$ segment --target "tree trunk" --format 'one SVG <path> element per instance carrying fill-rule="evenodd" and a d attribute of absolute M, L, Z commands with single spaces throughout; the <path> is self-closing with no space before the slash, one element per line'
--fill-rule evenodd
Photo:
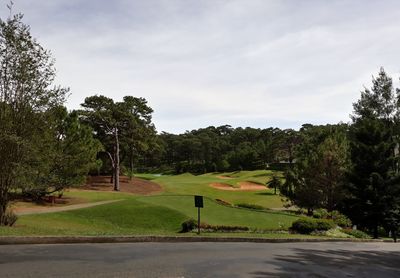
<path fill-rule="evenodd" d="M 131 149 L 130 160 L 130 170 L 129 179 L 131 180 L 133 176 L 133 165 L 134 167 L 133 158 L 133 153 L 134 153 L 133 149 Z"/>
<path fill-rule="evenodd" d="M 374 239 L 376 239 L 378 238 L 378 226 L 376 225 L 375 224 L 373 233 Z"/>
<path fill-rule="evenodd" d="M 5 216 L 7 205 L 2 203 L 5 201 L 1 200 L 2 204 L 0 206 L 0 226 L 6 225 L 5 224 Z"/>
<path fill-rule="evenodd" d="M 4 225 L 5 223 L 5 215 L 9 200 L 8 197 L 8 192 L 5 190 L 1 190 L 0 203 L 0 226 Z"/>
<path fill-rule="evenodd" d="M 119 180 L 120 168 L 119 146 L 118 128 L 115 128 L 114 132 L 115 140 L 115 152 L 114 171 L 114 191 L 120 191 L 120 184 Z"/>

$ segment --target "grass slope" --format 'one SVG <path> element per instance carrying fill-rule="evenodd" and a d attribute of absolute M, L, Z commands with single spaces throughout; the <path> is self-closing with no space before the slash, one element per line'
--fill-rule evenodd
<path fill-rule="evenodd" d="M 271 230 L 286 229 L 299 217 L 289 214 L 277 212 L 265 212 L 236 208 L 232 208 L 221 205 L 205 197 L 204 202 L 204 208 L 201 209 L 201 221 L 210 224 L 215 225 L 246 226 L 255 229 Z M 194 207 L 194 200 L 193 196 L 151 196 L 137 199 L 143 202 L 155 205 L 163 204 L 164 207 L 184 213 L 189 218 L 197 219 L 197 208 Z"/>
<path fill-rule="evenodd" d="M 176 235 L 180 228 L 182 222 L 188 219 L 197 217 L 197 210 L 194 206 L 193 196 L 157 196 L 139 197 L 125 194 L 113 193 L 100 193 L 94 192 L 98 200 L 100 195 L 104 195 L 101 199 L 118 196 L 127 198 L 120 202 L 76 210 L 56 213 L 42 214 L 21 216 L 15 227 L 0 227 L 0 235 L 129 235 Z M 227 207 L 216 203 L 212 200 L 205 199 L 204 207 L 201 212 L 203 222 L 215 225 L 228 225 L 247 226 L 254 230 L 274 230 L 287 228 L 297 217 L 290 214 L 270 212 L 261 212 Z M 91 192 L 80 192 L 87 196 Z M 77 191 L 73 195 L 80 195 Z"/>
<path fill-rule="evenodd" d="M 119 202 L 82 209 L 70 211 L 46 214 L 21 216 L 15 227 L 0 227 L 0 235 L 176 235 L 180 228 L 182 222 L 190 218 L 197 218 L 197 210 L 194 206 L 193 195 L 205 195 L 205 206 L 202 210 L 202 222 L 215 225 L 246 226 L 254 230 L 268 230 L 287 229 L 297 217 L 286 213 L 272 212 L 263 212 L 227 207 L 216 203 L 214 199 L 222 199 L 234 204 L 241 203 L 248 203 L 260 205 L 266 207 L 278 207 L 282 205 L 280 197 L 272 194 L 272 190 L 252 191 L 225 191 L 212 188 L 208 185 L 213 182 L 229 182 L 234 185 L 241 181 L 251 181 L 264 183 L 271 177 L 272 171 L 243 171 L 232 173 L 214 173 L 197 176 L 186 174 L 175 176 L 162 176 L 146 175 L 147 178 L 162 185 L 165 191 L 159 195 L 153 196 L 136 196 L 128 193 L 73 190 L 65 193 L 67 197 L 83 199 L 90 202 L 119 199 L 125 199 Z M 231 179 L 220 179 L 221 175 L 231 177 Z"/>
<path fill-rule="evenodd" d="M 177 211 L 158 205 L 144 203 L 131 198 L 130 199 L 115 203 L 88 208 L 70 211 L 37 215 L 29 215 L 20 217 L 15 227 L 0 227 L 0 235 L 103 235 L 129 235 L 134 234 L 139 235 L 170 234 L 178 232 L 182 222 L 187 219 L 187 216 Z"/>
<path fill-rule="evenodd" d="M 210 183 L 226 183 L 235 186 L 240 182 L 245 181 L 249 181 L 261 184 L 264 184 L 269 181 L 273 172 L 268 170 L 259 170 L 255 171 L 245 171 L 229 173 L 212 173 L 196 176 L 189 174 L 185 174 L 173 176 L 153 176 L 153 181 L 162 185 L 165 191 L 161 194 L 198 195 L 202 195 L 214 199 L 221 199 L 233 204 L 244 203 L 256 204 L 268 208 L 278 208 L 283 206 L 280 196 L 278 195 L 274 195 L 272 190 L 250 191 L 232 191 L 222 190 L 210 187 Z M 232 179 L 221 179 L 220 176 L 230 177 Z M 150 175 L 144 175 L 149 179 L 150 179 Z"/>

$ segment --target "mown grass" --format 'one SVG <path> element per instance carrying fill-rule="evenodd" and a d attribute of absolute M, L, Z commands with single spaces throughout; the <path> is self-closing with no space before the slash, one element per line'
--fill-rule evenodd
<path fill-rule="evenodd" d="M 201 221 L 208 224 L 216 225 L 239 226 L 245 226 L 252 229 L 273 230 L 279 230 L 288 229 L 292 222 L 298 219 L 297 216 L 285 213 L 277 212 L 271 212 L 253 211 L 248 209 L 234 208 L 228 207 L 218 204 L 212 200 L 205 198 L 204 201 L 204 208 L 201 209 Z M 191 218 L 197 219 L 197 210 L 194 206 L 194 200 L 193 196 L 153 196 L 149 197 L 142 197 L 138 199 L 142 202 L 155 205 L 163 204 L 164 207 L 181 212 Z"/>
<path fill-rule="evenodd" d="M 274 191 L 271 189 L 256 191 L 232 191 L 217 189 L 210 186 L 211 183 L 225 183 L 230 185 L 236 187 L 239 182 L 248 181 L 254 182 L 260 184 L 264 184 L 271 179 L 273 171 L 265 170 L 258 170 L 256 171 L 245 171 L 229 173 L 210 173 L 196 176 L 188 173 L 172 176 L 164 176 L 156 177 L 152 180 L 162 185 L 164 189 L 163 195 L 173 194 L 186 195 L 202 195 L 214 199 L 220 199 L 233 204 L 242 203 L 246 203 L 258 205 L 268 208 L 280 208 L 283 204 L 279 195 L 274 195 Z M 224 176 L 231 177 L 231 179 L 222 179 L 218 176 Z"/>
<path fill-rule="evenodd" d="M 279 196 L 273 195 L 272 190 L 250 191 L 226 191 L 213 188 L 208 185 L 213 182 L 229 182 L 236 184 L 241 181 L 257 181 L 264 184 L 270 178 L 272 171 L 263 171 L 246 171 L 230 173 L 214 173 L 196 176 L 189 174 L 185 174 L 174 176 L 159 176 L 147 174 L 146 178 L 162 185 L 164 191 L 157 196 L 137 196 L 127 193 L 77 190 L 71 190 L 65 193 L 65 197 L 84 199 L 89 203 L 99 201 L 124 199 L 119 202 L 82 209 L 63 212 L 21 216 L 14 227 L 0 227 L 0 235 L 156 235 L 177 235 L 181 227 L 182 222 L 190 218 L 197 218 L 197 210 L 194 206 L 193 195 L 205 195 L 205 207 L 201 210 L 202 222 L 213 225 L 242 226 L 248 227 L 253 231 L 278 230 L 287 229 L 297 217 L 287 213 L 242 209 L 224 206 L 215 202 L 215 199 L 221 199 L 233 204 L 244 203 L 260 205 L 266 208 L 281 207 L 282 203 Z M 219 179 L 220 175 L 232 177 L 232 179 Z M 233 233 L 228 233 L 231 237 L 239 234 Z M 215 233 L 218 237 L 222 233 Z M 254 234 L 260 236 L 259 232 Z"/>
<path fill-rule="evenodd" d="M 55 213 L 31 215 L 21 216 L 15 227 L 0 227 L 0 235 L 138 235 L 173 234 L 179 231 L 181 223 L 188 217 L 176 210 L 169 209 L 164 206 L 144 203 L 131 198 L 119 202 L 82 209 Z"/>
<path fill-rule="evenodd" d="M 193 196 L 144 196 L 140 197 L 128 194 L 119 193 L 89 192 L 70 192 L 76 196 L 85 196 L 89 198 L 90 193 L 94 195 L 92 200 L 103 200 L 109 198 L 124 198 L 124 200 L 114 203 L 76 210 L 54 213 L 30 215 L 21 216 L 15 227 L 0 227 L 0 236 L 11 235 L 176 235 L 180 230 L 182 222 L 190 218 L 197 218 L 197 210 L 194 206 Z M 286 213 L 266 212 L 259 212 L 250 210 L 228 207 L 218 204 L 210 199 L 205 199 L 204 206 L 201 210 L 202 222 L 214 225 L 245 226 L 253 230 L 278 230 L 287 229 L 297 217 Z"/>

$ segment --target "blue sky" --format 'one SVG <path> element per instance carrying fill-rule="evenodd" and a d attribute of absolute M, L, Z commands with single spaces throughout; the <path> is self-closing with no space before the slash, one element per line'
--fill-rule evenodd
<path fill-rule="evenodd" d="M 153 117 L 157 130 L 176 133 L 211 125 L 224 125 L 261 127 L 299 128 L 303 123 L 321 124 L 347 122 L 352 109 L 352 103 L 358 99 L 363 86 L 369 87 L 373 76 L 383 65 L 397 85 L 400 71 L 400 2 L 387 0 L 377 1 L 327 1 L 243 0 L 239 1 L 163 0 L 130 1 L 126 0 L 106 1 L 82 0 L 14 0 L 14 11 L 25 13 L 25 22 L 31 26 L 32 33 L 44 47 L 51 50 L 56 61 L 58 83 L 71 88 L 71 95 L 67 103 L 68 108 L 77 109 L 87 95 L 103 94 L 118 100 L 127 95 L 145 97 L 155 111 Z M 8 13 L 6 9 L 7 1 L 0 0 L 0 17 L 5 18 Z"/>

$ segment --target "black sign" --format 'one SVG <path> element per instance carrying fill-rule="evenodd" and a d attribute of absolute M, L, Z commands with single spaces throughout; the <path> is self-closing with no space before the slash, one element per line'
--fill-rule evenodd
<path fill-rule="evenodd" d="M 195 207 L 202 208 L 203 208 L 203 196 L 194 196 L 195 203 Z"/>

